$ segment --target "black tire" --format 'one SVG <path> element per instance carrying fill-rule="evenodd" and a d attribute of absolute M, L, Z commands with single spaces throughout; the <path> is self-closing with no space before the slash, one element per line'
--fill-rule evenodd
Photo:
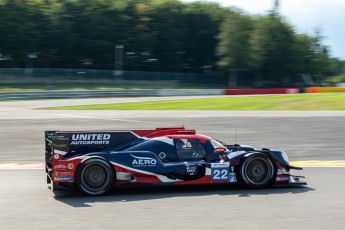
<path fill-rule="evenodd" d="M 274 183 L 276 176 L 276 167 L 275 163 L 270 160 L 267 156 L 261 153 L 253 153 L 243 157 L 241 166 L 240 167 L 240 172 L 239 172 L 241 180 L 244 182 L 247 187 L 252 188 L 261 188 L 270 187 Z"/>
<path fill-rule="evenodd" d="M 76 184 L 79 189 L 83 192 L 89 195 L 95 196 L 104 194 L 110 191 L 113 187 L 115 179 L 115 173 L 113 168 L 111 164 L 107 161 L 103 159 L 99 158 L 91 158 L 81 163 L 77 169 L 76 174 Z"/>

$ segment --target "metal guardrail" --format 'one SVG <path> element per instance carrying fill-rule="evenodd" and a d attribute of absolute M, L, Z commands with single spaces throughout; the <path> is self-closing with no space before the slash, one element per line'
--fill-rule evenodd
<path fill-rule="evenodd" d="M 128 97 L 151 96 L 156 96 L 157 94 L 156 90 L 113 90 L 109 91 L 89 90 L 84 91 L 60 91 L 28 92 L 4 92 L 0 93 L 0 100 L 14 100 L 37 99 L 51 99 L 82 98 L 90 98 L 113 97 Z"/>
<path fill-rule="evenodd" d="M 214 95 L 222 95 L 224 90 L 218 89 L 188 89 L 186 90 L 95 90 L 73 91 L 49 91 L 11 92 L 0 92 L 0 100 L 15 100 L 38 99 L 48 99 L 87 98 L 126 97 L 133 97 L 164 96 L 191 96 Z"/>

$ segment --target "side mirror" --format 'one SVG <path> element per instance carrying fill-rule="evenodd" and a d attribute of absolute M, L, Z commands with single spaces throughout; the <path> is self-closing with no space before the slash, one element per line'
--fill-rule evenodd
<path fill-rule="evenodd" d="M 215 153 L 219 154 L 223 154 L 226 150 L 226 148 L 222 147 L 216 147 L 215 149 Z"/>

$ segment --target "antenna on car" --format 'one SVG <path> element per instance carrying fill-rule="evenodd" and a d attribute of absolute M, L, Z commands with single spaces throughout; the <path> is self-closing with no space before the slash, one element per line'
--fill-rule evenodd
<path fill-rule="evenodd" d="M 237 127 L 235 130 L 235 144 L 234 145 L 238 147 L 238 152 L 240 150 L 240 146 L 237 142 Z"/>

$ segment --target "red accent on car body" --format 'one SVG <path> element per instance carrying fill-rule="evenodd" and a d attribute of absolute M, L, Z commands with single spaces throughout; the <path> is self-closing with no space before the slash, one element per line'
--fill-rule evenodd
<path fill-rule="evenodd" d="M 193 139 L 197 139 L 203 144 L 205 144 L 206 141 L 211 140 L 213 139 L 205 135 L 199 134 L 174 134 L 172 135 L 168 135 L 166 136 L 170 138 L 181 139 L 187 139 L 185 138 L 190 139 L 188 138 Z"/>
<path fill-rule="evenodd" d="M 195 134 L 197 130 L 193 129 L 186 129 L 183 127 L 172 127 L 168 128 L 157 128 L 153 130 L 130 130 L 139 136 L 151 138 L 158 137 L 175 134 Z"/>

